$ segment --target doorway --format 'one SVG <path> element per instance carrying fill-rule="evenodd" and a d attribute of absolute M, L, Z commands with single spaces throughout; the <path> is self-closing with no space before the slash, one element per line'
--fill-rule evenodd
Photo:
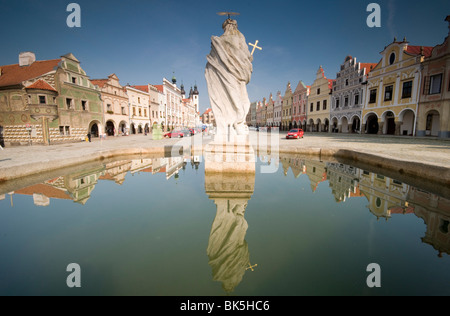
<path fill-rule="evenodd" d="M 386 134 L 391 135 L 395 135 L 396 124 L 395 123 L 395 116 L 392 112 L 388 112 L 386 115 L 386 124 L 387 122 L 386 130 Z"/>
<path fill-rule="evenodd" d="M 115 130 L 114 123 L 111 121 L 109 121 L 106 123 L 106 127 L 105 127 L 107 136 L 115 136 Z"/>
<path fill-rule="evenodd" d="M 429 136 L 437 136 L 439 135 L 440 127 L 440 116 L 438 112 L 434 110 L 431 111 L 427 113 L 426 122 L 426 135 Z"/>
<path fill-rule="evenodd" d="M 367 134 L 377 134 L 379 129 L 378 119 L 376 115 L 371 115 L 367 120 Z"/>
<path fill-rule="evenodd" d="M 95 123 L 91 126 L 90 135 L 91 133 L 91 137 L 99 137 L 99 131 L 97 123 Z"/>

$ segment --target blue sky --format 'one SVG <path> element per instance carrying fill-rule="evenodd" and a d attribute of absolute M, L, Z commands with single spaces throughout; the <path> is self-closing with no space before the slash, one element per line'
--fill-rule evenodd
<path fill-rule="evenodd" d="M 419 1 L 395 0 L 370 1 L 356 0 L 328 0 L 310 1 L 288 0 L 271 1 L 263 0 L 193 0 L 189 1 L 173 0 L 109 0 L 72 0 L 64 1 L 0 0 L 0 33 L 2 41 L 0 53 L 0 65 L 18 63 L 18 54 L 23 51 L 34 51 L 38 60 L 53 59 L 70 52 L 80 60 L 82 67 L 92 79 L 105 78 L 113 72 L 118 76 L 122 85 L 161 84 L 163 76 L 171 80 L 174 71 L 179 84 L 183 81 L 186 91 L 197 82 L 200 95 L 200 110 L 204 111 L 209 105 L 206 83 L 204 76 L 206 57 L 210 50 L 210 36 L 215 35 L 220 36 L 223 32 L 221 28 L 224 18 L 215 14 L 220 11 L 232 11 L 241 13 L 237 18 L 239 29 L 250 43 L 258 39 L 263 51 L 255 51 L 252 80 L 247 88 L 252 102 L 280 91 L 284 94 L 288 80 L 294 90 L 300 79 L 308 85 L 313 83 L 317 69 L 322 65 L 328 78 L 334 79 L 341 64 L 347 55 L 352 55 L 362 62 L 379 62 L 380 52 L 396 37 L 400 40 L 406 37 L 411 45 L 434 46 L 443 42 L 448 33 L 448 24 L 444 20 L 450 13 L 450 0 Z M 67 15 L 66 8 L 70 2 L 77 2 L 81 8 L 81 28 L 69 28 L 66 24 Z M 369 28 L 365 22 L 369 14 L 366 9 L 370 2 L 378 3 L 381 8 L 381 28 Z"/>

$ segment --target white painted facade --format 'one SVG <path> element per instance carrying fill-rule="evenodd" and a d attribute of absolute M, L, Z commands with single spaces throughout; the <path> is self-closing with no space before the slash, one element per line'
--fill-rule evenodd
<path fill-rule="evenodd" d="M 129 99 L 130 113 L 130 129 L 129 127 L 130 134 L 141 134 L 145 133 L 145 128 L 150 128 L 150 119 L 149 112 L 150 97 L 149 93 L 126 85 L 126 91 Z"/>

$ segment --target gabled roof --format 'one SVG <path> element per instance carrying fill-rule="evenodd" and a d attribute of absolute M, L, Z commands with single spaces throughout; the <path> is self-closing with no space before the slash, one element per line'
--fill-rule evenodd
<path fill-rule="evenodd" d="M 32 79 L 39 77 L 56 69 L 58 65 L 61 61 L 61 59 L 53 59 L 55 60 L 40 61 L 36 61 L 31 64 L 27 66 L 19 66 L 19 64 L 8 65 L 4 66 L 0 66 L 1 70 L 0 83 L 0 87 L 19 85 L 24 81 Z"/>
<path fill-rule="evenodd" d="M 91 81 L 93 85 L 96 85 L 100 87 L 101 88 L 103 88 L 106 83 L 107 83 L 108 79 L 91 79 L 93 80 L 89 80 Z"/>
<path fill-rule="evenodd" d="M 157 88 L 159 92 L 163 93 L 163 85 L 152 85 Z"/>
<path fill-rule="evenodd" d="M 69 53 L 67 54 L 60 57 L 62 57 L 73 60 L 74 61 L 78 63 L 80 63 L 78 59 L 71 53 Z"/>
<path fill-rule="evenodd" d="M 62 190 L 56 188 L 50 185 L 44 184 L 38 184 L 28 187 L 18 190 L 15 191 L 16 194 L 26 195 L 41 194 L 49 198 L 59 199 L 70 200 L 71 198 L 69 195 Z"/>
<path fill-rule="evenodd" d="M 311 87 L 306 85 L 305 85 L 303 81 L 301 80 L 300 80 L 294 92 L 294 94 L 295 94 L 300 91 L 302 90 L 306 90 Z"/>
<path fill-rule="evenodd" d="M 149 91 L 148 85 L 138 85 L 134 86 L 131 86 L 131 87 L 148 93 Z"/>
<path fill-rule="evenodd" d="M 365 69 L 365 73 L 366 75 L 371 71 L 377 66 L 377 63 L 360 63 L 360 68 L 362 69 L 360 70 Z"/>
<path fill-rule="evenodd" d="M 45 81 L 41 79 L 38 80 L 32 84 L 26 87 L 26 89 L 32 89 L 43 90 L 47 90 L 57 92 L 57 90 L 55 89 L 49 84 Z"/>
<path fill-rule="evenodd" d="M 404 51 L 407 53 L 413 55 L 422 55 L 422 49 L 423 51 L 423 55 L 428 58 L 429 56 L 430 58 L 433 48 L 434 47 L 426 46 L 412 46 L 408 45 L 406 50 Z"/>

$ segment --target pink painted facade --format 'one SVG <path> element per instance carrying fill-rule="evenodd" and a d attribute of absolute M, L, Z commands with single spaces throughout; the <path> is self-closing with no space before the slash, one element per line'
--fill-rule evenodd
<path fill-rule="evenodd" d="M 307 105 L 307 99 L 309 95 L 310 90 L 310 86 L 306 86 L 301 80 L 297 86 L 293 94 L 292 115 L 292 126 L 301 128 L 306 129 L 307 115 L 306 109 Z"/>

